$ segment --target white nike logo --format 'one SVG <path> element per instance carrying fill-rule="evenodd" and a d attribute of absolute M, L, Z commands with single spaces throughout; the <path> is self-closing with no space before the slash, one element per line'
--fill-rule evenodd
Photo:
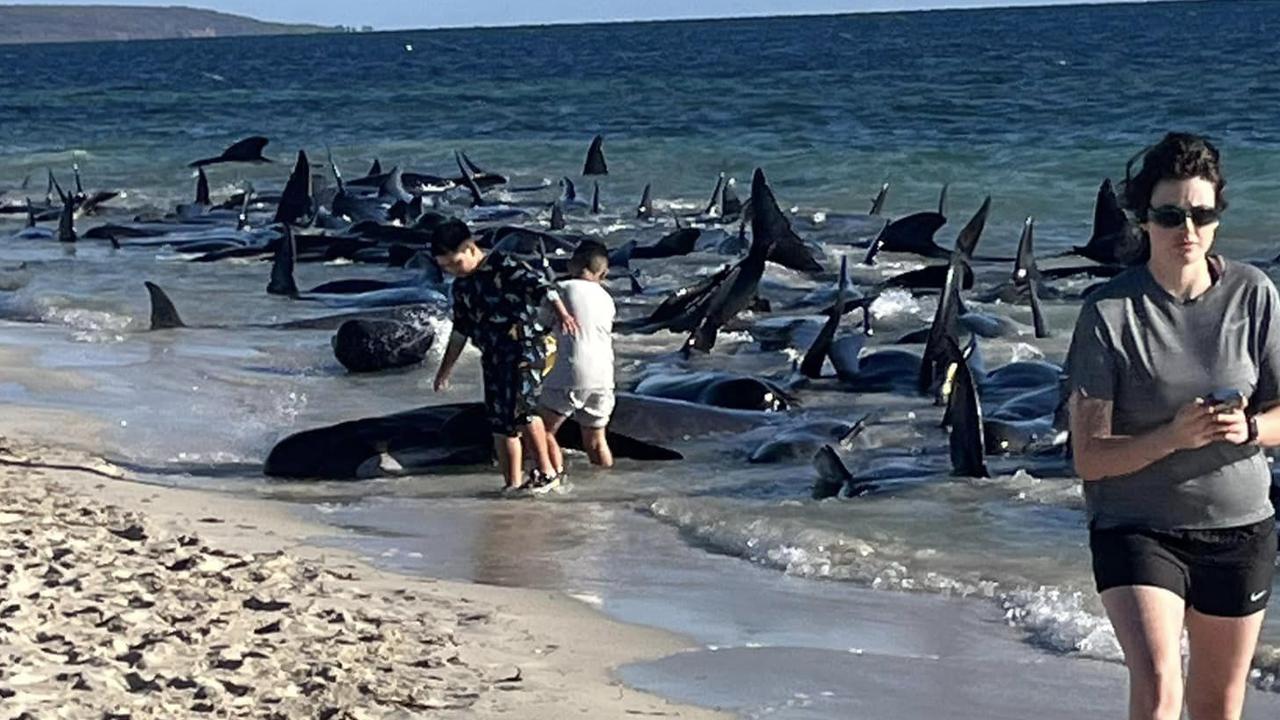
<path fill-rule="evenodd" d="M 1269 592 L 1266 590 L 1264 590 L 1250 595 L 1250 602 L 1256 602 L 1265 596 Z"/>

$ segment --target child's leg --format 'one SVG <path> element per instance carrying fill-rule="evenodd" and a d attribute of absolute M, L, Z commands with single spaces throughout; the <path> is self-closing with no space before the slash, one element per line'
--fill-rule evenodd
<path fill-rule="evenodd" d="M 518 387 L 516 391 L 517 420 L 521 425 L 521 433 L 530 449 L 531 459 L 539 471 L 545 476 L 550 477 L 557 473 L 549 455 L 546 434 L 541 418 L 537 415 L 536 410 L 541 389 L 542 369 L 545 363 L 541 345 L 523 348 L 523 352 L 517 361 L 517 371 Z"/>
<path fill-rule="evenodd" d="M 593 464 L 607 468 L 613 466 L 614 460 L 607 442 L 606 429 L 615 405 L 615 396 L 612 390 L 602 389 L 588 394 L 581 412 L 577 414 L 581 429 L 583 446 Z"/>
<path fill-rule="evenodd" d="M 598 466 L 609 468 L 613 466 L 614 460 L 607 442 L 606 428 L 589 428 L 585 426 L 581 428 L 583 446 L 591 462 Z"/>
<path fill-rule="evenodd" d="M 552 464 L 555 468 L 557 473 L 562 473 L 565 465 L 562 450 L 556 438 L 556 434 L 566 419 L 564 416 L 542 405 L 537 412 L 542 420 L 545 430 L 547 451 Z"/>
<path fill-rule="evenodd" d="M 520 488 L 523 484 L 522 470 L 523 460 L 520 436 L 510 436 L 494 433 L 494 444 L 505 486 L 511 488 Z"/>
<path fill-rule="evenodd" d="M 556 434 L 569 416 L 573 414 L 575 410 L 568 392 L 562 388 L 544 388 L 540 398 L 538 413 L 542 419 L 546 432 L 547 446 L 551 461 L 558 473 L 563 472 L 565 465 L 562 449 L 556 438 Z"/>
<path fill-rule="evenodd" d="M 548 477 L 557 474 L 556 468 L 553 464 L 549 453 L 548 440 L 547 434 L 541 418 L 535 414 L 522 429 L 522 433 L 531 447 L 533 457 L 531 458 L 542 473 Z"/>
<path fill-rule="evenodd" d="M 506 488 L 520 488 L 523 484 L 523 459 L 517 407 L 519 383 L 514 362 L 509 358 L 491 350 L 482 355 L 485 406 L 502 477 Z"/>

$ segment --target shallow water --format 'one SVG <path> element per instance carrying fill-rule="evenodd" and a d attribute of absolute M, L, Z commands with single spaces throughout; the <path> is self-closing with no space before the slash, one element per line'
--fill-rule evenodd
<path fill-rule="evenodd" d="M 660 210 L 687 213 L 703 205 L 719 171 L 745 182 L 760 165 L 804 238 L 824 243 L 826 273 L 817 280 L 771 266 L 763 290 L 780 307 L 832 282 L 840 257 L 878 228 L 861 216 L 882 181 L 892 182 L 887 210 L 893 217 L 933 207 L 941 184 L 950 182 L 949 223 L 937 236 L 945 247 L 986 194 L 994 201 L 980 253 L 1010 256 L 1025 217 L 1034 215 L 1042 259 L 1087 240 L 1097 184 L 1122 174 L 1124 160 L 1168 127 L 1203 130 L 1222 142 L 1232 204 L 1221 232 L 1223 252 L 1242 259 L 1272 258 L 1280 178 L 1280 129 L 1270 109 L 1279 90 L 1269 71 L 1280 2 L 1206 3 L 606 26 L 15 47 L 0 48 L 0 189 L 41 199 L 47 166 L 67 185 L 73 159 L 83 168 L 87 188 L 126 189 L 103 219 L 118 220 L 190 200 L 192 179 L 184 164 L 249 133 L 267 133 L 277 165 L 211 170 L 215 201 L 250 179 L 260 188 L 282 185 L 294 150 L 304 146 L 318 164 L 328 147 L 351 177 L 372 160 L 451 175 L 451 150 L 465 147 L 480 164 L 546 190 L 506 197 L 551 202 L 558 176 L 577 175 L 589 136 L 604 132 L 611 173 L 602 183 L 606 217 L 571 216 L 571 227 L 618 245 L 633 238 L 650 243 L 672 227 L 669 218 L 650 228 L 631 219 L 642 185 L 652 181 Z M 570 495 L 549 500 L 550 513 L 589 517 L 639 513 L 622 540 L 675 530 L 690 548 L 738 558 L 798 578 L 977 598 L 1048 653 L 1115 659 L 1116 648 L 1091 589 L 1078 483 L 1059 466 L 993 459 L 993 480 L 952 479 L 936 410 L 915 397 L 842 393 L 827 385 L 802 393 L 802 409 L 745 434 L 684 441 L 685 463 L 622 466 L 608 475 L 578 469 Z M 477 362 L 469 354 L 445 396 L 430 392 L 436 357 L 420 368 L 364 378 L 346 375 L 329 351 L 330 331 L 263 327 L 339 309 L 264 295 L 269 265 L 257 262 L 189 263 L 168 249 L 79 243 L 72 252 L 48 242 L 5 240 L 0 247 L 0 332 L 8 345 L 29 351 L 38 367 L 74 371 L 88 387 L 0 385 L 0 396 L 13 403 L 88 412 L 110 425 L 107 453 L 158 480 L 213 485 L 321 504 L 335 524 L 425 539 L 421 516 L 438 505 L 473 513 L 496 482 L 488 471 L 319 487 L 265 482 L 256 470 L 276 440 L 305 428 L 479 395 Z M 858 468 L 896 477 L 879 492 L 853 499 L 813 501 L 809 453 L 776 465 L 749 465 L 745 458 L 784 427 L 831 419 L 850 422 L 873 410 L 880 414 L 851 454 Z M 796 350 L 761 351 L 749 323 L 723 336 L 713 355 L 683 364 L 672 355 L 684 338 L 669 334 L 618 337 L 619 379 L 626 386 L 655 369 L 718 369 L 783 377 Z M 982 343 L 988 368 L 1016 359 L 1062 360 L 1077 305 L 1056 300 L 1047 307 L 1053 338 L 1035 340 L 1024 307 L 984 306 L 1023 325 L 1020 337 Z M 704 251 L 675 261 L 636 261 L 649 295 L 617 297 L 623 318 L 732 258 Z M 889 291 L 873 307 L 880 344 L 929 322 L 935 300 Z M 591 522 L 547 535 L 542 565 L 612 537 L 610 524 Z M 145 278 L 168 289 L 190 329 L 148 333 Z M 372 267 L 300 265 L 297 279 L 303 288 L 341 277 L 413 278 L 413 272 Z M 888 256 L 875 268 L 854 270 L 861 290 L 922 260 Z M 507 567 L 492 581 L 541 585 L 538 575 Z M 979 270 L 980 288 L 1007 277 L 1005 263 Z M 1204 72 L 1203 94 L 1186 93 L 1189 62 Z M 1263 644 L 1280 647 L 1280 621 L 1268 620 Z M 1196 47 L 1181 41 L 1189 23 L 1205 32 Z M 0 237 L 18 226 L 0 219 Z"/>

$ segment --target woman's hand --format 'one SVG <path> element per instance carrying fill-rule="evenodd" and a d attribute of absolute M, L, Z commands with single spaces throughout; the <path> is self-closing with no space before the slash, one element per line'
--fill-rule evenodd
<path fill-rule="evenodd" d="M 1247 398 L 1241 407 L 1233 410 L 1226 410 L 1215 412 L 1215 423 L 1221 433 L 1221 439 L 1236 445 L 1241 445 L 1247 443 L 1249 433 L 1247 417 L 1245 411 L 1247 404 Z"/>
<path fill-rule="evenodd" d="M 1230 419 L 1238 413 L 1242 430 L 1241 438 L 1248 434 L 1242 410 L 1231 413 L 1218 413 L 1202 399 L 1197 399 L 1181 408 L 1168 426 L 1173 451 L 1200 448 L 1213 442 L 1227 439 L 1227 435 L 1234 426 Z M 1219 421 L 1220 417 L 1228 420 Z"/>

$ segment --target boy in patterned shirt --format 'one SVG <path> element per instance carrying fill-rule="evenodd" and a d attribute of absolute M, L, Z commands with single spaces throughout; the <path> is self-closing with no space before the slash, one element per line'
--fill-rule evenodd
<path fill-rule="evenodd" d="M 522 260 L 501 252 L 486 252 L 478 246 L 465 223 L 452 219 L 436 228 L 431 250 L 441 268 L 456 277 L 453 286 L 453 330 L 435 380 L 435 391 L 442 391 L 468 339 L 481 351 L 485 405 L 506 489 L 515 490 L 527 485 L 532 489 L 546 489 L 559 483 L 549 455 L 545 428 L 536 410 L 546 360 L 548 331 L 539 321 L 539 308 L 545 299 L 554 309 L 566 334 L 577 334 L 577 324 L 563 304 L 545 268 L 540 271 Z M 522 477 L 522 435 L 533 456 L 534 467 L 527 482 Z"/>

